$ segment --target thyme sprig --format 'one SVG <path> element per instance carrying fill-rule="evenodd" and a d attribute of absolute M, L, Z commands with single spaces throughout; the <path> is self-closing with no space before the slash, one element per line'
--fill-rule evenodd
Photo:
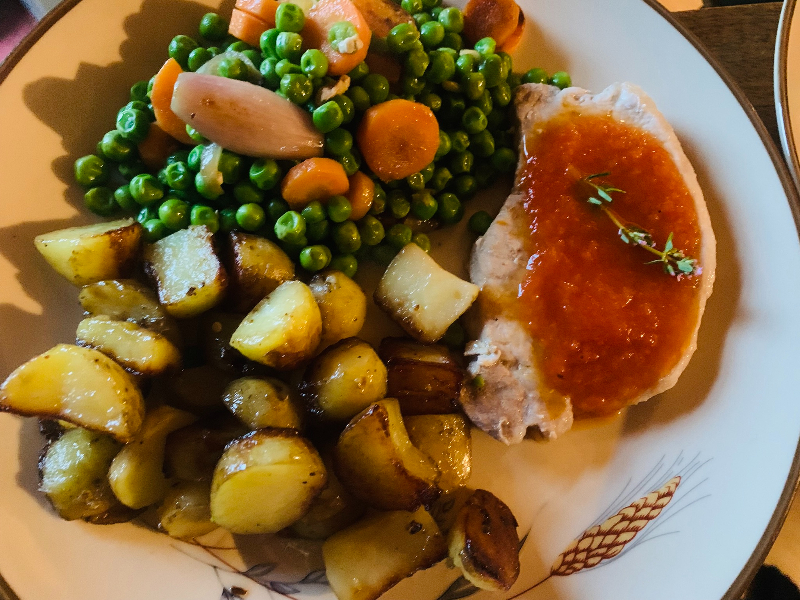
<path fill-rule="evenodd" d="M 697 260 L 687 256 L 673 244 L 673 233 L 669 234 L 663 250 L 659 250 L 650 233 L 641 227 L 625 222 L 605 204 L 611 204 L 613 200 L 611 193 L 625 193 L 625 191 L 609 185 L 599 183 L 595 180 L 610 176 L 609 171 L 586 176 L 580 180 L 592 187 L 595 192 L 587 199 L 588 203 L 597 206 L 614 224 L 618 229 L 619 237 L 624 243 L 640 247 L 657 256 L 655 260 L 649 261 L 644 264 L 661 264 L 664 272 L 672 276 L 691 276 L 701 274 L 701 269 Z"/>

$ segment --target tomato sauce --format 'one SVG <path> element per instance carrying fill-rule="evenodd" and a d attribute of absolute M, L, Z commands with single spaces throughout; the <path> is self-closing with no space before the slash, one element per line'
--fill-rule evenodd
<path fill-rule="evenodd" d="M 623 243 L 613 222 L 597 207 L 586 201 L 594 191 L 579 179 L 592 174 L 606 172 L 610 175 L 593 181 L 621 189 L 626 193 L 611 193 L 613 202 L 607 206 L 628 224 L 635 224 L 651 233 L 657 248 L 662 249 L 671 232 L 674 246 L 695 259 L 701 250 L 700 230 L 693 200 L 671 157 L 651 135 L 606 116 L 569 115 L 546 124 L 526 141 L 526 161 L 519 186 L 525 193 L 523 222 L 528 228 L 528 272 L 519 292 L 520 314 L 538 343 L 536 353 L 546 385 L 571 399 L 576 418 L 612 415 L 652 386 L 675 366 L 691 339 L 697 318 L 700 277 L 675 277 L 665 273 L 661 264 L 645 264 L 657 257 L 644 249 Z"/>

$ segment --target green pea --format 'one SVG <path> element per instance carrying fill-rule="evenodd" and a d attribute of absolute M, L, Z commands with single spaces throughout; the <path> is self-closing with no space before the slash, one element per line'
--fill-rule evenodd
<path fill-rule="evenodd" d="M 321 245 L 316 245 L 312 246 L 308 246 L 302 249 L 299 256 L 299 262 L 304 269 L 310 272 L 316 272 L 325 268 L 330 264 L 332 257 L 331 251 L 327 246 Z"/>
<path fill-rule="evenodd" d="M 418 172 L 413 174 L 406 177 L 406 182 L 409 188 L 413 191 L 422 191 L 425 187 L 425 182 L 422 174 Z"/>
<path fill-rule="evenodd" d="M 307 226 L 316 223 L 326 220 L 326 214 L 325 209 L 319 201 L 312 201 L 300 212 L 306 222 Z"/>
<path fill-rule="evenodd" d="M 327 73 L 329 65 L 327 57 L 319 49 L 308 49 L 301 55 L 300 64 L 303 73 L 312 78 L 324 77 Z"/>
<path fill-rule="evenodd" d="M 278 58 L 290 60 L 294 63 L 298 63 L 301 58 L 303 52 L 302 47 L 303 42 L 302 37 L 298 33 L 292 32 L 282 32 L 277 35 L 275 46 L 275 50 Z"/>
<path fill-rule="evenodd" d="M 111 216 L 116 210 L 118 205 L 115 200 L 113 191 L 109 188 L 104 186 L 96 186 L 88 190 L 84 195 L 85 206 L 91 211 L 102 216 Z"/>
<path fill-rule="evenodd" d="M 490 162 L 482 161 L 476 165 L 474 172 L 474 176 L 479 188 L 485 188 L 492 184 L 496 176 L 496 172 Z"/>
<path fill-rule="evenodd" d="M 454 175 L 458 175 L 470 172 L 474 161 L 474 155 L 469 151 L 465 151 L 463 152 L 458 152 L 451 156 L 449 164 L 450 170 Z"/>
<path fill-rule="evenodd" d="M 337 103 L 333 101 L 328 101 L 314 110 L 312 116 L 313 122 L 316 128 L 323 133 L 328 133 L 338 128 L 343 122 L 343 115 L 341 109 Z M 291 75 L 286 77 L 292 77 Z"/>
<path fill-rule="evenodd" d="M 185 162 L 177 161 L 168 165 L 159 171 L 158 177 L 160 182 L 164 185 L 176 190 L 187 190 L 192 187 L 194 180 L 194 176 Z"/>
<path fill-rule="evenodd" d="M 475 71 L 475 58 L 472 54 L 466 53 L 468 54 L 461 54 L 456 61 L 456 73 L 461 80 L 463 81 L 465 77 Z"/>
<path fill-rule="evenodd" d="M 451 191 L 464 200 L 469 200 L 478 191 L 478 185 L 475 177 L 469 174 L 461 174 L 454 179 L 451 183 Z"/>
<path fill-rule="evenodd" d="M 328 42 L 333 46 L 338 49 L 339 45 L 345 42 L 349 39 L 356 37 L 358 33 L 354 25 L 347 21 L 340 21 L 333 24 L 328 31 Z"/>
<path fill-rule="evenodd" d="M 493 103 L 502 108 L 506 107 L 511 102 L 511 88 L 507 82 L 501 82 L 491 90 L 491 96 Z"/>
<path fill-rule="evenodd" d="M 287 212 L 289 212 L 290 209 L 287 203 L 281 198 L 274 198 L 267 203 L 266 211 L 271 221 L 276 221 L 280 218 Z"/>
<path fill-rule="evenodd" d="M 295 211 L 289 210 L 279 217 L 275 222 L 274 231 L 279 240 L 290 243 L 299 243 L 300 240 L 305 237 L 306 229 L 306 224 L 301 214 Z"/>
<path fill-rule="evenodd" d="M 228 184 L 234 184 L 238 182 L 241 177 L 243 168 L 243 160 L 241 156 L 227 150 L 223 150 L 220 156 L 218 167 L 218 171 L 223 175 L 223 183 Z"/>
<path fill-rule="evenodd" d="M 228 207 L 219 211 L 219 229 L 224 232 L 228 232 L 236 230 L 239 228 L 236 218 L 236 209 Z"/>
<path fill-rule="evenodd" d="M 549 83 L 561 89 L 564 89 L 571 86 L 571 78 L 568 72 L 560 71 L 553 74 L 550 78 Z"/>
<path fill-rule="evenodd" d="M 265 211 L 259 204 L 253 203 L 247 203 L 240 206 L 236 211 L 235 216 L 237 224 L 244 230 L 252 232 L 258 230 L 264 225 L 266 218 Z"/>
<path fill-rule="evenodd" d="M 405 193 L 401 190 L 391 190 L 387 197 L 387 203 L 392 216 L 397 219 L 402 219 L 406 217 L 410 211 L 411 205 Z"/>
<path fill-rule="evenodd" d="M 385 230 L 382 223 L 378 219 L 371 215 L 367 215 L 358 222 L 359 232 L 363 243 L 368 246 L 374 246 L 381 242 L 385 236 Z"/>
<path fill-rule="evenodd" d="M 460 201 L 456 195 L 452 193 L 447 192 L 440 194 L 437 198 L 438 206 L 437 215 L 443 224 L 453 224 L 459 222 L 463 216 L 463 207 Z"/>
<path fill-rule="evenodd" d="M 425 76 L 427 80 L 433 83 L 441 83 L 451 78 L 455 72 L 455 60 L 451 54 L 440 50 L 430 52 L 430 63 Z"/>
<path fill-rule="evenodd" d="M 511 74 L 513 70 L 513 60 L 510 54 L 504 51 L 500 51 L 495 53 L 500 56 L 503 61 L 506 73 Z"/>
<path fill-rule="evenodd" d="M 262 33 L 259 39 L 259 45 L 265 58 L 274 58 L 279 59 L 276 48 L 277 43 L 277 39 L 281 32 L 278 28 L 273 28 L 267 30 Z"/>
<path fill-rule="evenodd" d="M 492 166 L 499 172 L 513 172 L 516 166 L 516 155 L 514 151 L 509 148 L 498 148 L 490 158 Z"/>
<path fill-rule="evenodd" d="M 202 158 L 202 154 L 205 148 L 204 144 L 197 144 L 189 153 L 186 162 L 190 169 L 194 171 L 199 171 L 201 164 Z"/>
<path fill-rule="evenodd" d="M 422 0 L 401 0 L 401 8 L 410 14 L 418 13 L 422 11 L 423 7 Z"/>
<path fill-rule="evenodd" d="M 337 157 L 338 162 L 342 165 L 348 177 L 353 175 L 360 169 L 360 161 L 352 150 L 344 153 Z"/>
<path fill-rule="evenodd" d="M 417 12 L 412 15 L 414 19 L 418 29 L 421 29 L 422 25 L 428 22 L 432 22 L 433 18 L 429 13 L 425 12 Z"/>
<path fill-rule="evenodd" d="M 495 141 L 493 136 L 487 128 L 475 134 L 470 136 L 470 147 L 475 156 L 485 158 L 491 156 L 495 150 Z"/>
<path fill-rule="evenodd" d="M 425 87 L 425 80 L 420 78 L 415 77 L 405 76 L 402 81 L 403 91 L 406 97 L 412 101 L 417 94 L 420 94 Z"/>
<path fill-rule="evenodd" d="M 434 172 L 428 185 L 431 189 L 437 192 L 442 191 L 453 177 L 451 171 L 446 167 L 437 167 Z"/>
<path fill-rule="evenodd" d="M 485 84 L 487 88 L 492 88 L 498 85 L 506 79 L 508 73 L 505 68 L 502 58 L 494 54 L 485 57 L 479 66 L 479 72 L 485 77 Z"/>
<path fill-rule="evenodd" d="M 432 177 L 436 167 L 434 163 L 431 163 L 425 167 L 420 171 L 420 175 L 421 175 L 424 183 L 427 184 Z"/>
<path fill-rule="evenodd" d="M 224 56 L 217 65 L 218 74 L 223 77 L 236 80 L 247 81 L 250 76 L 249 68 L 245 61 L 237 56 Z"/>
<path fill-rule="evenodd" d="M 344 196 L 339 195 L 329 198 L 327 205 L 327 215 L 330 220 L 335 223 L 341 223 L 347 220 L 350 216 L 352 212 L 352 207 L 350 201 Z"/>
<path fill-rule="evenodd" d="M 160 219 L 157 218 L 153 219 L 149 219 L 142 224 L 143 228 L 143 234 L 144 240 L 148 243 L 153 243 L 165 237 L 171 233 L 165 224 Z"/>
<path fill-rule="evenodd" d="M 143 111 L 132 108 L 124 108 L 119 111 L 116 121 L 116 127 L 122 136 L 127 139 L 136 144 L 144 140 L 149 132 L 149 128 L 151 120 L 148 114 Z"/>
<path fill-rule="evenodd" d="M 219 229 L 220 225 L 219 221 L 219 217 L 216 211 L 209 206 L 197 204 L 192 207 L 190 213 L 190 224 L 194 226 L 206 226 L 212 233 L 216 233 Z"/>
<path fill-rule="evenodd" d="M 340 156 L 350 151 L 353 146 L 353 136 L 348 130 L 341 128 L 336 128 L 326 134 L 325 139 L 325 148 L 327 152 L 335 156 Z"/>
<path fill-rule="evenodd" d="M 369 74 L 369 68 L 367 64 L 362 61 L 351 70 L 348 74 L 352 82 L 359 82 L 365 77 Z"/>
<path fill-rule="evenodd" d="M 458 34 L 463 30 L 464 24 L 464 20 L 462 11 L 455 7 L 446 7 L 438 14 L 438 20 L 443 26 L 446 31 Z"/>
<path fill-rule="evenodd" d="M 147 89 L 149 83 L 143 80 L 135 83 L 131 86 L 129 96 L 131 101 L 140 101 L 145 103 L 149 101 Z"/>
<path fill-rule="evenodd" d="M 434 19 L 438 19 L 438 17 L 441 12 L 444 8 L 441 4 L 441 0 L 438 0 L 438 4 L 434 4 L 433 6 L 429 11 L 432 16 Z"/>
<path fill-rule="evenodd" d="M 436 153 L 433 160 L 438 160 L 442 157 L 446 155 L 451 151 L 452 147 L 452 141 L 449 135 L 444 131 L 440 129 L 439 134 L 439 145 Z"/>
<path fill-rule="evenodd" d="M 434 48 L 439 45 L 442 41 L 446 32 L 445 29 L 441 23 L 437 21 L 430 21 L 420 25 L 420 39 L 424 46 L 429 49 Z"/>
<path fill-rule="evenodd" d="M 438 95 L 434 93 L 430 92 L 425 94 L 420 98 L 420 102 L 427 106 L 435 113 L 441 109 L 442 105 L 442 98 Z"/>
<path fill-rule="evenodd" d="M 524 73 L 521 79 L 521 83 L 548 83 L 549 79 L 548 72 L 541 68 L 533 68 Z"/>
<path fill-rule="evenodd" d="M 202 176 L 199 172 L 195 174 L 195 188 L 202 197 L 208 200 L 215 200 L 221 197 L 223 193 L 223 190 L 217 181 L 209 180 Z"/>
<path fill-rule="evenodd" d="M 469 229 L 479 235 L 484 235 L 493 221 L 493 219 L 489 213 L 485 211 L 478 211 L 471 216 L 468 222 Z"/>
<path fill-rule="evenodd" d="M 349 97 L 357 111 L 362 112 L 366 111 L 371 106 L 369 95 L 363 87 L 356 85 L 349 88 L 346 93 L 347 97 Z"/>
<path fill-rule="evenodd" d="M 462 117 L 462 125 L 467 134 L 475 134 L 485 130 L 488 125 L 487 117 L 481 109 L 475 106 L 472 106 L 466 109 Z"/>
<path fill-rule="evenodd" d="M 370 207 L 369 214 L 376 215 L 380 215 L 385 211 L 387 203 L 387 196 L 385 190 L 380 185 L 376 183 L 372 203 Z"/>
<path fill-rule="evenodd" d="M 252 65 L 255 69 L 259 69 L 260 65 L 263 60 L 263 56 L 259 50 L 253 49 L 247 49 L 249 50 L 244 50 L 241 54 L 252 63 Z"/>
<path fill-rule="evenodd" d="M 130 193 L 129 185 L 126 184 L 117 188 L 113 193 L 115 201 L 119 207 L 128 212 L 137 212 L 140 208 L 139 204 L 135 201 Z"/>
<path fill-rule="evenodd" d="M 431 247 L 431 242 L 428 236 L 421 232 L 415 232 L 412 236 L 411 242 L 415 244 L 427 253 L 430 253 Z"/>
<path fill-rule="evenodd" d="M 496 43 L 494 39 L 490 37 L 485 37 L 475 42 L 474 48 L 477 52 L 483 56 L 486 56 L 494 54 L 496 49 Z"/>
<path fill-rule="evenodd" d="M 134 157 L 136 150 L 136 144 L 130 140 L 126 139 L 118 130 L 113 130 L 106 133 L 99 144 L 99 149 L 104 157 L 116 162 L 122 162 Z"/>
<path fill-rule="evenodd" d="M 386 233 L 386 242 L 397 250 L 401 250 L 405 246 L 410 243 L 413 235 L 413 233 L 410 227 L 401 223 L 393 224 Z"/>
<path fill-rule="evenodd" d="M 249 176 L 250 182 L 254 184 L 259 190 L 269 190 L 275 187 L 282 177 L 282 173 L 281 169 L 275 160 L 271 159 L 256 159 L 249 168 Z"/>
<path fill-rule="evenodd" d="M 163 187 L 155 176 L 148 174 L 141 174 L 134 177 L 129 184 L 129 189 L 132 196 L 137 203 L 143 206 L 149 206 L 154 204 L 163 198 L 164 194 Z"/>
<path fill-rule="evenodd" d="M 157 208 L 153 206 L 147 207 L 142 207 L 138 213 L 136 217 L 137 222 L 143 224 L 147 221 L 153 219 L 158 219 L 158 213 Z"/>
<path fill-rule="evenodd" d="M 496 134 L 507 129 L 509 124 L 507 118 L 506 111 L 498 110 L 494 110 L 487 114 L 488 127 Z"/>
<path fill-rule="evenodd" d="M 355 109 L 353 101 L 347 95 L 338 95 L 332 98 L 332 100 L 337 103 L 342 111 L 343 117 L 343 123 L 346 124 L 350 123 L 353 119 L 355 114 Z"/>
<path fill-rule="evenodd" d="M 104 159 L 96 155 L 87 155 L 76 160 L 74 164 L 74 172 L 75 180 L 80 184 L 86 187 L 92 187 L 103 184 L 108 180 L 110 173 L 110 168 Z"/>
<path fill-rule="evenodd" d="M 270 57 L 263 60 L 260 65 L 259 70 L 264 78 L 264 85 L 269 89 L 273 91 L 277 90 L 280 85 L 280 81 L 281 77 L 278 75 L 277 70 L 278 59 L 274 57 Z"/>
<path fill-rule="evenodd" d="M 466 101 L 461 95 L 448 94 L 443 96 L 443 104 L 441 114 L 444 121 L 449 124 L 459 124 L 463 113 L 466 107 Z"/>
<path fill-rule="evenodd" d="M 378 104 L 385 101 L 389 93 L 389 83 L 386 77 L 382 75 L 374 73 L 370 73 L 362 80 L 361 85 L 369 96 L 371 105 Z"/>
<path fill-rule="evenodd" d="M 168 51 L 170 57 L 174 59 L 185 69 L 188 67 L 188 59 L 190 52 L 198 47 L 197 42 L 191 37 L 184 35 L 178 35 L 173 38 L 169 44 Z"/>
<path fill-rule="evenodd" d="M 223 40 L 227 34 L 229 25 L 227 20 L 216 13 L 209 12 L 202 17 L 199 24 L 199 32 L 201 36 L 210 41 L 214 42 Z"/>
<path fill-rule="evenodd" d="M 299 32 L 303 29 L 305 22 L 305 16 L 303 10 L 298 6 L 292 3 L 286 2 L 278 5 L 275 15 L 276 28 L 283 32 Z"/>
<path fill-rule="evenodd" d="M 190 52 L 187 59 L 187 66 L 190 71 L 196 71 L 212 58 L 211 52 L 205 48 L 199 46 Z"/>
<path fill-rule="evenodd" d="M 343 254 L 333 258 L 330 264 L 330 267 L 343 273 L 347 276 L 351 278 L 355 276 L 357 271 L 358 263 L 357 259 L 351 254 Z"/>
<path fill-rule="evenodd" d="M 507 79 L 507 82 L 512 89 L 512 90 L 517 87 L 522 83 L 520 75 L 516 73 L 510 72 Z"/>
<path fill-rule="evenodd" d="M 466 151 L 470 144 L 470 140 L 468 135 L 465 131 L 460 130 L 449 133 L 452 147 L 452 151 L 456 153 L 462 153 Z"/>
<path fill-rule="evenodd" d="M 303 104 L 309 100 L 313 92 L 313 85 L 307 76 L 293 73 L 285 75 L 281 78 L 280 89 L 288 100 L 296 104 Z"/>
<path fill-rule="evenodd" d="M 406 56 L 404 64 L 404 74 L 413 77 L 422 77 L 429 66 L 430 59 L 427 53 L 421 50 L 414 50 L 409 52 Z"/>
<path fill-rule="evenodd" d="M 260 204 L 264 202 L 264 192 L 247 180 L 241 180 L 233 187 L 233 195 L 237 202 L 241 204 Z"/>
<path fill-rule="evenodd" d="M 208 142 L 207 138 L 206 138 L 198 131 L 191 126 L 187 124 L 185 128 L 187 135 L 196 143 L 203 143 Z"/>
<path fill-rule="evenodd" d="M 463 38 L 459 34 L 451 32 L 446 32 L 444 37 L 441 43 L 441 49 L 454 51 L 457 55 L 463 48 Z"/>
<path fill-rule="evenodd" d="M 461 88 L 466 97 L 472 100 L 476 100 L 481 97 L 486 87 L 486 82 L 482 73 L 478 72 L 473 72 L 467 74 L 462 81 Z"/>
<path fill-rule="evenodd" d="M 483 94 L 477 99 L 472 102 L 472 106 L 479 108 L 486 116 L 493 111 L 493 103 L 492 96 L 489 90 L 484 90 Z"/>
<path fill-rule="evenodd" d="M 307 223 L 306 230 L 306 235 L 308 240 L 313 243 L 320 242 L 327 239 L 330 231 L 330 222 L 324 218 L 322 221 L 311 223 Z"/>
<path fill-rule="evenodd" d="M 167 228 L 174 231 L 187 227 L 190 221 L 189 206 L 187 202 L 176 198 L 171 198 L 164 201 L 160 206 L 158 210 L 159 219 L 164 223 Z"/>
<path fill-rule="evenodd" d="M 287 59 L 281 59 L 276 63 L 275 68 L 275 73 L 278 77 L 282 78 L 287 75 L 292 74 L 302 74 L 302 70 L 300 66 L 294 63 Z"/>
<path fill-rule="evenodd" d="M 392 28 L 387 36 L 387 42 L 390 52 L 397 54 L 402 54 L 411 50 L 414 43 L 419 40 L 420 34 L 419 30 L 413 25 L 409 23 L 400 23 Z"/>
<path fill-rule="evenodd" d="M 428 192 L 419 192 L 412 195 L 411 206 L 411 213 L 416 217 L 422 220 L 427 220 L 433 217 L 436 213 L 438 205 L 433 195 Z"/>
<path fill-rule="evenodd" d="M 333 241 L 340 253 L 345 254 L 350 254 L 357 251 L 361 246 L 361 238 L 356 224 L 352 221 L 348 220 L 333 226 L 332 237 Z"/>

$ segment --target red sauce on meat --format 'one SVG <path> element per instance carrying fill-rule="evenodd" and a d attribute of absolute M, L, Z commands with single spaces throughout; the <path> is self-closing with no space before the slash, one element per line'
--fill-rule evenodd
<path fill-rule="evenodd" d="M 613 203 L 608 206 L 627 222 L 642 227 L 651 233 L 660 250 L 672 231 L 674 246 L 696 259 L 700 251 L 700 234 L 694 202 L 671 157 L 651 135 L 607 117 L 570 115 L 545 125 L 526 141 L 526 160 L 520 188 L 525 190 L 524 221 L 530 230 L 528 274 L 520 289 L 520 312 L 535 339 L 542 340 L 537 352 L 545 384 L 571 398 L 576 418 L 611 415 L 652 386 L 674 367 L 692 338 L 698 307 L 699 277 L 676 277 L 665 274 L 660 264 L 644 264 L 656 257 L 645 250 L 622 242 L 615 224 L 596 207 L 586 202 L 592 190 L 577 180 L 593 173 L 610 172 L 602 181 L 627 193 L 612 193 Z"/>

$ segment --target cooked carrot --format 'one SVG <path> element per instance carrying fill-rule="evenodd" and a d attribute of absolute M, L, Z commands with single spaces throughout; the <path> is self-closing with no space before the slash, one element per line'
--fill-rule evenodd
<path fill-rule="evenodd" d="M 275 27 L 275 14 L 279 3 L 275 0 L 237 0 L 234 7 L 239 10 L 250 14 L 266 22 L 269 28 Z M 258 43 L 254 45 L 258 48 Z"/>
<path fill-rule="evenodd" d="M 178 150 L 180 146 L 177 140 L 172 136 L 167 133 L 156 123 L 152 122 L 149 127 L 148 134 L 143 141 L 138 144 L 137 148 L 140 157 L 147 167 L 155 171 L 161 169 L 169 156 Z"/>
<path fill-rule="evenodd" d="M 518 25 L 512 34 L 505 40 L 501 46 L 498 46 L 499 50 L 509 53 L 515 50 L 521 40 L 523 34 L 525 29 L 525 18 L 524 13 L 520 10 Z"/>
<path fill-rule="evenodd" d="M 349 189 L 346 195 L 351 204 L 352 210 L 350 219 L 355 221 L 365 216 L 371 207 L 374 195 L 375 185 L 373 181 L 366 175 L 360 171 L 356 171 L 349 179 Z"/>
<path fill-rule="evenodd" d="M 419 171 L 432 162 L 439 145 L 439 125 L 433 113 L 426 105 L 402 99 L 395 99 L 371 107 L 365 112 L 357 132 L 358 147 L 371 170 L 383 181 L 400 179 Z"/>
<path fill-rule="evenodd" d="M 519 23 L 520 8 L 514 0 L 468 0 L 464 10 L 464 25 L 463 36 L 472 44 L 485 37 L 493 37 L 498 47 L 502 47 L 508 38 L 513 34 Z"/>
<path fill-rule="evenodd" d="M 325 55 L 329 63 L 328 74 L 333 75 L 342 75 L 347 73 L 366 58 L 371 38 L 371 31 L 366 21 L 361 13 L 351 0 L 321 0 L 307 12 L 303 36 L 306 46 L 310 48 L 319 48 Z M 360 47 L 351 53 L 342 53 L 329 42 L 328 37 L 330 30 L 335 24 L 343 21 L 351 23 L 355 28 Z"/>
<path fill-rule="evenodd" d="M 386 54 L 378 53 L 373 51 L 368 53 L 365 59 L 367 65 L 370 73 L 376 73 L 386 77 L 390 84 L 394 84 L 399 82 L 402 74 L 402 65 L 394 56 Z"/>
<path fill-rule="evenodd" d="M 247 12 L 234 8 L 231 15 L 228 32 L 235 37 L 257 48 L 259 47 L 261 34 L 271 27 L 264 20 Z"/>
<path fill-rule="evenodd" d="M 170 58 L 161 68 L 154 78 L 150 97 L 156 121 L 162 130 L 180 142 L 187 144 L 194 144 L 186 131 L 186 124 L 170 108 L 174 88 L 177 78 L 183 71 L 176 59 Z"/>
<path fill-rule="evenodd" d="M 281 187 L 282 196 L 292 209 L 298 209 L 315 200 L 324 201 L 335 195 L 343 195 L 348 192 L 350 183 L 344 169 L 340 163 L 330 158 L 309 158 L 291 168 L 283 179 Z"/>

